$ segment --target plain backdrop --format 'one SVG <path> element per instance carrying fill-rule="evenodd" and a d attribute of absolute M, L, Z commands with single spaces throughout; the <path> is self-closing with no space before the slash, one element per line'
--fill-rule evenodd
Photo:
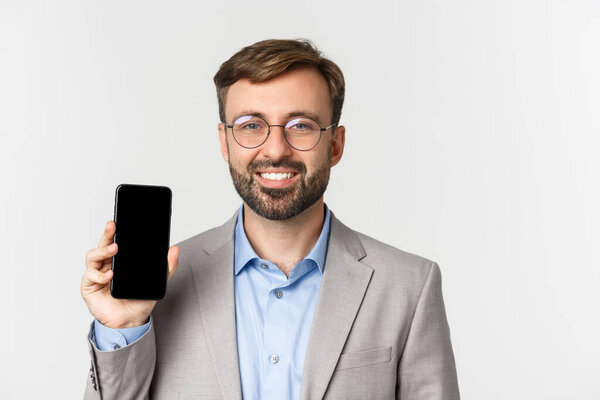
<path fill-rule="evenodd" d="M 88 374 L 87 332 L 92 319 L 78 291 L 87 251 L 96 246 L 106 222 L 112 218 L 115 187 L 122 182 L 167 185 L 173 189 L 172 244 L 226 221 L 241 205 L 218 147 L 216 93 L 211 79 L 221 63 L 242 47 L 265 38 L 309 38 L 344 70 L 347 86 L 341 123 L 347 128 L 344 158 L 333 170 L 325 201 L 341 220 L 353 228 L 402 249 L 437 261 L 442 268 L 443 288 L 463 399 L 600 399 L 600 270 L 597 256 L 600 189 L 600 2 L 593 0 L 495 0 L 330 2 L 326 0 L 284 1 L 0 1 L 0 244 L 1 248 L 0 331 L 0 399 L 81 399 Z"/>

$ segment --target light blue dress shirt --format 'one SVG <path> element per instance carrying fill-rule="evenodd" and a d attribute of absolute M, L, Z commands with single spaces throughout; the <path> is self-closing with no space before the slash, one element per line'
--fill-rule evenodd
<path fill-rule="evenodd" d="M 294 266 L 288 277 L 273 263 L 258 257 L 248 241 L 243 225 L 243 204 L 238 213 L 234 235 L 234 276 L 237 342 L 243 399 L 299 399 L 306 350 L 325 262 L 330 229 L 330 211 L 325 204 L 325 220 L 317 242 L 308 255 Z M 152 321 L 151 317 L 148 323 L 137 328 L 119 329 L 108 328 L 95 320 L 93 335 L 99 350 L 109 351 L 135 342 L 148 330 Z"/>
<path fill-rule="evenodd" d="M 243 226 L 243 206 L 239 212 L 235 232 L 234 271 L 237 341 L 243 398 L 248 399 L 299 399 L 305 355 L 324 266 L 330 227 L 330 211 L 325 206 L 326 216 L 321 233 L 315 245 L 306 257 L 295 265 L 288 277 L 273 263 L 258 257 L 248 241 Z"/>

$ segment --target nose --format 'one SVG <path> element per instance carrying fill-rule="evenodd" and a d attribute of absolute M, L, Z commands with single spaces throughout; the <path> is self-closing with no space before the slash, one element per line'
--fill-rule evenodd
<path fill-rule="evenodd" d="M 292 156 L 293 152 L 292 148 L 285 139 L 284 134 L 284 127 L 281 125 L 271 125 L 269 137 L 261 147 L 261 152 L 263 156 L 272 160 L 277 161 L 284 158 Z"/>

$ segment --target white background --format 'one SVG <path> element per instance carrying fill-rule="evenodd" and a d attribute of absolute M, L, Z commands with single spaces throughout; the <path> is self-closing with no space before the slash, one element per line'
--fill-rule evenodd
<path fill-rule="evenodd" d="M 91 317 L 78 291 L 86 252 L 96 246 L 105 224 L 112 216 L 115 187 L 121 182 L 170 185 L 174 193 L 172 244 L 226 221 L 240 204 L 218 150 L 216 96 L 212 78 L 219 65 L 242 47 L 264 38 L 310 38 L 344 70 L 348 88 L 341 122 L 347 127 L 345 155 L 333 171 L 325 202 L 348 226 L 403 249 L 437 261 L 442 268 L 443 286 L 463 399 L 600 399 L 600 272 L 597 255 L 600 189 L 600 2 L 590 0 L 438 1 L 434 0 L 345 2 L 316 1 L 284 2 L 279 0 L 199 2 L 167 1 L 0 1 L 0 244 L 1 248 L 0 333 L 0 399 L 82 398 L 89 367 L 86 338 Z"/>

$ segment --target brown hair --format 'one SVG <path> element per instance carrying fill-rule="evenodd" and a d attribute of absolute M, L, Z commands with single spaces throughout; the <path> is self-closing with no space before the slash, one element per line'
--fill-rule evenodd
<path fill-rule="evenodd" d="M 268 39 L 243 48 L 222 64 L 213 79 L 216 86 L 219 109 L 219 115 L 222 122 L 226 122 L 225 113 L 225 99 L 229 86 L 241 79 L 249 79 L 252 83 L 263 82 L 296 68 L 309 67 L 317 69 L 323 76 L 327 82 L 331 98 L 332 118 L 331 122 L 337 124 L 340 118 L 344 99 L 345 82 L 342 71 L 336 64 L 323 56 L 313 43 L 306 39 L 290 40 Z"/>

